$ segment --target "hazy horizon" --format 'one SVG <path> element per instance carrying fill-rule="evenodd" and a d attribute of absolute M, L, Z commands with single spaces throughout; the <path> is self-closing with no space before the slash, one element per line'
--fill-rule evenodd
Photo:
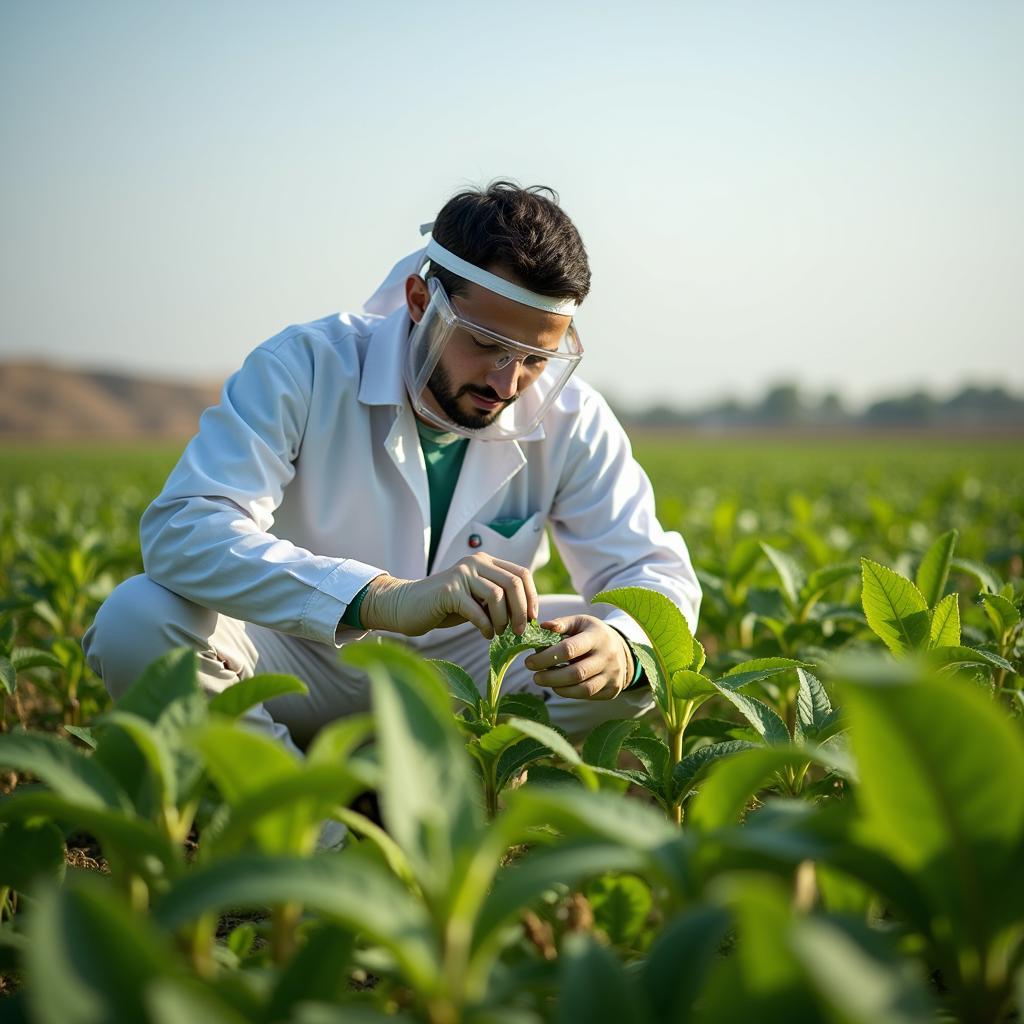
<path fill-rule="evenodd" d="M 342 310 L 356 311 L 395 261 L 418 246 L 418 229 L 455 190 L 500 177 L 557 187 L 588 248 L 595 284 L 577 320 L 587 350 L 581 375 L 629 407 L 662 401 L 691 408 L 731 396 L 748 401 L 776 382 L 795 382 L 811 395 L 836 390 L 852 405 L 921 387 L 941 397 L 965 382 L 1023 390 L 1024 132 L 1019 106 L 1024 93 L 1024 4 L 1007 2 L 797 3 L 637 3 L 628 9 L 526 1 L 509 13 L 459 2 L 431 7 L 395 2 L 366 7 L 324 2 L 151 5 L 9 1 L 0 10 L 0 117 L 7 151 L 0 172 L 0 356 L 181 379 L 213 379 L 233 371 L 251 348 L 286 325 Z"/>

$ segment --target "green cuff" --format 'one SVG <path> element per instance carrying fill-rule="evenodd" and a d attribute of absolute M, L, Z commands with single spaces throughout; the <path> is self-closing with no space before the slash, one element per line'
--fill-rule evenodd
<path fill-rule="evenodd" d="M 639 658 L 637 656 L 632 642 L 620 630 L 616 630 L 630 649 L 631 656 L 633 660 L 634 668 L 633 678 L 628 686 L 621 692 L 625 692 L 628 690 L 639 689 L 647 685 L 647 680 L 643 673 L 643 668 Z"/>
<path fill-rule="evenodd" d="M 347 607 L 340 620 L 342 624 L 351 628 L 360 629 L 364 629 L 360 616 L 360 610 L 364 599 L 368 591 L 370 584 L 368 583 L 355 595 Z"/>

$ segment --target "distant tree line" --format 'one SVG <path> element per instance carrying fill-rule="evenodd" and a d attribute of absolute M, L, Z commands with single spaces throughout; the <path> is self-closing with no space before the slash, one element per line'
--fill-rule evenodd
<path fill-rule="evenodd" d="M 1024 397 L 1015 396 L 1002 387 L 965 386 L 950 398 L 937 398 L 922 390 L 874 401 L 859 411 L 850 410 L 836 392 L 830 392 L 816 398 L 804 394 L 796 384 L 782 383 L 770 387 L 760 399 L 747 403 L 730 398 L 696 410 L 683 410 L 662 403 L 640 409 L 615 407 L 621 418 L 627 425 L 653 427 L 688 427 L 712 429 L 758 428 L 907 428 L 920 429 L 1011 430 L 1024 429 Z"/>

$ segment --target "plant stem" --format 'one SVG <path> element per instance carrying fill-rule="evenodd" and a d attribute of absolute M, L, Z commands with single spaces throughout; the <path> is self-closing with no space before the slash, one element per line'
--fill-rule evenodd
<path fill-rule="evenodd" d="M 273 909 L 272 915 L 271 938 L 271 952 L 274 962 L 280 965 L 288 962 L 294 953 L 295 947 L 295 931 L 301 917 L 301 904 L 296 902 L 290 902 L 279 905 Z"/>
<path fill-rule="evenodd" d="M 669 732 L 670 748 L 670 767 L 668 776 L 670 780 L 675 768 L 682 760 L 682 751 L 685 732 L 694 711 L 694 700 L 688 700 L 683 707 L 678 725 L 671 728 Z M 671 802 L 671 819 L 678 825 L 682 825 L 682 808 L 680 800 Z"/>
<path fill-rule="evenodd" d="M 498 809 L 497 766 L 497 758 L 493 758 L 484 771 L 484 783 L 487 819 L 492 822 L 497 814 Z"/>

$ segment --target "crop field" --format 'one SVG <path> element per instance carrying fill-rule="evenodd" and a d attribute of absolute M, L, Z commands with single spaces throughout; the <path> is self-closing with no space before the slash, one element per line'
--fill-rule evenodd
<path fill-rule="evenodd" d="M 198 688 L 194 654 L 179 650 L 158 661 L 114 707 L 81 655 L 80 639 L 111 588 L 141 569 L 137 522 L 179 454 L 176 448 L 14 448 L 0 453 L 0 773 L 0 1011 L 39 1024 L 425 1021 L 436 1024 L 728 1022 L 874 1024 L 1017 1022 L 1024 1008 L 1024 452 L 1019 442 L 931 439 L 725 440 L 656 436 L 637 438 L 635 452 L 653 481 L 662 523 L 684 534 L 705 593 L 696 634 L 666 598 L 634 587 L 596 596 L 634 616 L 650 641 L 636 648 L 656 703 L 650 720 L 607 721 L 574 747 L 531 695 L 501 693 L 512 660 L 553 640 L 540 626 L 494 638 L 488 679 L 370 638 L 339 653 L 368 675 L 373 712 L 325 725 L 300 760 L 236 722 L 249 705 L 305 688 L 292 676 L 255 676 L 208 700 Z M 558 557 L 537 576 L 542 593 L 570 589 Z M 328 821 L 347 825 L 345 845 L 322 849 Z"/>

